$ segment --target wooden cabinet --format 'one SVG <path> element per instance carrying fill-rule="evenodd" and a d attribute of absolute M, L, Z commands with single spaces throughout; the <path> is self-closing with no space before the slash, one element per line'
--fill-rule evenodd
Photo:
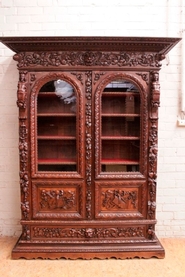
<path fill-rule="evenodd" d="M 140 257 L 149 258 L 154 256 L 160 258 L 164 258 L 164 250 L 155 234 L 156 212 L 158 113 L 160 91 L 159 78 L 159 71 L 161 67 L 161 61 L 172 47 L 180 40 L 176 38 L 77 37 L 4 37 L 0 40 L 16 53 L 13 58 L 18 62 L 19 77 L 17 95 L 17 103 L 19 110 L 20 189 L 21 191 L 22 233 L 12 252 L 12 258 L 68 258 L 72 259 L 81 258 L 85 259 L 100 258 L 129 258 Z"/>

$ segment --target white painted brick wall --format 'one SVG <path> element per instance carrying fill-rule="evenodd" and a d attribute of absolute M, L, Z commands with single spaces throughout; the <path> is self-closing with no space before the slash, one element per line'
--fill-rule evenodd
<path fill-rule="evenodd" d="M 99 36 L 171 36 L 180 37 L 185 26 L 181 25 L 182 15 L 182 5 L 185 6 L 185 0 L 113 0 L 32 0 L 28 1 L 22 0 L 0 0 L 0 36 L 47 36 L 52 35 L 69 36 L 73 35 L 78 36 L 84 35 Z M 180 111 L 181 75 L 181 43 L 179 43 L 169 54 L 163 62 L 160 79 L 161 85 L 161 99 L 159 133 L 158 187 L 157 200 L 157 215 L 158 223 L 156 228 L 158 236 L 169 237 L 185 237 L 185 128 L 179 128 L 176 124 Z M 0 44 L 0 235 L 19 235 L 20 231 L 19 221 L 20 217 L 19 187 L 18 142 L 18 110 L 16 106 L 16 91 L 18 76 L 16 68 L 16 62 L 12 60 L 13 52 Z"/>

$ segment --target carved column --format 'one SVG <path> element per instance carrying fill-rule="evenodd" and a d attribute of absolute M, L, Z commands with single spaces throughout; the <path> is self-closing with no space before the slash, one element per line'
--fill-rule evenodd
<path fill-rule="evenodd" d="M 149 194 L 148 199 L 148 217 L 151 219 L 155 219 L 156 205 L 156 197 L 157 175 L 157 164 L 158 142 L 158 108 L 160 104 L 160 92 L 159 75 L 158 71 L 152 71 L 151 74 L 151 92 L 150 107 L 151 105 L 150 112 L 149 134 L 149 167 L 148 186 L 148 190 Z M 148 229 L 149 239 L 153 239 L 155 233 L 154 228 L 155 227 L 150 226 L 149 231 Z M 151 233 L 151 229 L 152 231 L 152 236 Z"/>
<path fill-rule="evenodd" d="M 84 74 L 86 75 L 85 82 L 85 91 L 86 103 L 85 116 L 86 114 L 85 123 L 85 129 L 86 143 L 85 141 L 86 149 L 86 156 L 85 154 L 86 160 L 86 209 L 86 215 L 88 219 L 92 219 L 92 129 L 91 131 L 92 123 L 92 102 L 91 104 L 92 96 L 92 74 L 89 70 Z"/>

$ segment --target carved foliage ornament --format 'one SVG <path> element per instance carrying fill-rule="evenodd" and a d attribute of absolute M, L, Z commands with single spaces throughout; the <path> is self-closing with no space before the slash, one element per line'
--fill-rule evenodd
<path fill-rule="evenodd" d="M 65 190 L 42 190 L 40 193 L 40 204 L 41 210 L 46 209 L 52 210 L 56 209 L 63 210 L 68 210 L 74 207 L 75 206 L 75 202 L 76 196 L 75 191 Z"/>
<path fill-rule="evenodd" d="M 85 73 L 86 77 L 85 82 L 86 102 L 86 112 L 85 110 L 86 115 L 86 119 L 85 123 L 86 127 L 86 182 L 87 186 L 86 195 L 86 214 L 88 219 L 91 219 L 91 203 L 92 199 L 91 186 L 91 168 L 92 148 L 92 140 L 91 127 L 92 123 L 91 119 L 92 113 L 91 99 L 92 95 L 92 73 L 88 71 L 88 72 Z"/>
<path fill-rule="evenodd" d="M 115 228 L 54 228 L 34 227 L 33 230 L 33 236 L 37 238 L 90 238 L 88 239 L 93 238 L 93 239 L 98 238 L 118 238 L 139 237 L 144 237 L 144 227 L 135 227 Z"/>
<path fill-rule="evenodd" d="M 160 60 L 164 58 L 160 55 L 156 53 L 143 53 L 137 52 L 133 53 L 125 52 L 108 52 L 86 51 L 87 52 L 82 51 L 72 52 L 63 51 L 59 52 L 28 52 L 26 53 L 22 52 L 18 54 L 14 55 L 14 59 L 18 61 L 18 68 L 29 67 L 36 67 L 40 66 L 44 67 L 55 66 L 53 67 L 72 66 L 110 66 L 125 67 L 123 66 L 132 67 L 138 66 L 141 67 L 160 67 L 161 65 Z"/>

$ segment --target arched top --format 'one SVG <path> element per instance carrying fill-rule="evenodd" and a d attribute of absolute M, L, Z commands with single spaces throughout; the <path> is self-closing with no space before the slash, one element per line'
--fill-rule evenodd
<path fill-rule="evenodd" d="M 70 85 L 74 90 L 78 98 L 79 96 L 80 98 L 80 89 L 76 82 L 68 74 L 62 73 L 49 73 L 42 77 L 37 80 L 36 81 L 32 88 L 31 93 L 32 97 L 36 97 L 37 95 L 45 84 L 49 83 L 53 81 L 54 82 L 58 80 L 62 80 Z M 53 90 L 54 88 L 54 83 L 53 85 Z"/>
<path fill-rule="evenodd" d="M 144 96 L 144 93 L 146 90 L 143 85 L 133 73 L 132 74 L 124 73 L 125 72 L 121 73 L 120 72 L 118 73 L 111 73 L 103 78 L 102 83 L 101 81 L 97 88 L 95 94 L 99 94 L 98 95 L 103 92 L 106 87 L 112 82 L 119 80 L 126 81 L 134 85 L 137 89 L 140 94 L 141 98 L 145 97 Z"/>

